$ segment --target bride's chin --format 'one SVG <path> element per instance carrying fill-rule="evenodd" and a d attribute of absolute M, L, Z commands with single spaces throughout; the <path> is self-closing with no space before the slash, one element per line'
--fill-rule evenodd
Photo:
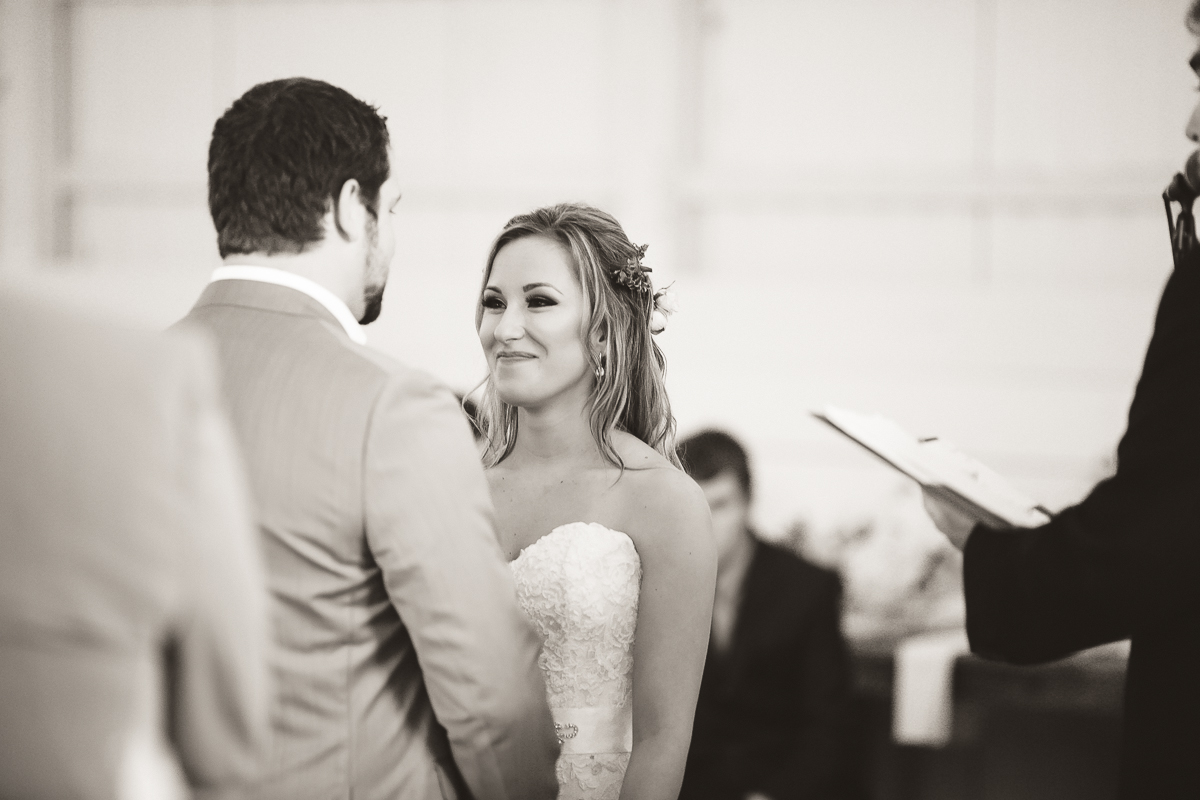
<path fill-rule="evenodd" d="M 524 391 L 517 387 L 500 385 L 496 385 L 496 396 L 502 403 L 517 407 L 527 407 L 532 404 L 536 403 L 536 399 L 530 396 L 530 392 Z"/>
<path fill-rule="evenodd" d="M 504 404 L 528 410 L 538 410 L 550 404 L 555 404 L 565 400 L 579 399 L 586 395 L 588 387 L 578 387 L 573 384 L 565 387 L 544 381 L 497 381 L 494 375 L 492 379 L 496 397 Z"/>

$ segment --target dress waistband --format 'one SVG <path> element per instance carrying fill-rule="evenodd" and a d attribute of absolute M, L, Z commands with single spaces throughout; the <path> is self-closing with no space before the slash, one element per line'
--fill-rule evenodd
<path fill-rule="evenodd" d="M 551 709 L 557 735 L 562 745 L 561 753 L 627 753 L 632 751 L 632 703 L 619 707 L 597 707 L 555 708 Z"/>

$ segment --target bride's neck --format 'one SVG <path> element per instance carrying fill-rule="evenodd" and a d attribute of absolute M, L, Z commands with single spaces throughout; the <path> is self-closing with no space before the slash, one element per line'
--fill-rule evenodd
<path fill-rule="evenodd" d="M 586 403 L 574 402 L 558 402 L 534 409 L 519 408 L 518 413 L 518 435 L 512 456 L 535 463 L 592 460 L 598 453 L 591 431 Z"/>

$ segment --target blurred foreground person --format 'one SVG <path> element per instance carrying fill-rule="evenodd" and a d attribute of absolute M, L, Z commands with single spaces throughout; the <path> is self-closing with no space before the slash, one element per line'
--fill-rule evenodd
<path fill-rule="evenodd" d="M 692 743 L 680 800 L 790 800 L 850 797 L 848 742 L 850 676 L 847 649 L 840 631 L 840 582 L 837 575 L 817 567 L 780 548 L 758 541 L 750 527 L 751 475 L 746 453 L 739 443 L 726 433 L 708 430 L 684 440 L 678 448 L 686 470 L 698 481 L 710 505 L 719 554 L 717 584 L 709 649 L 698 702 Z"/>
<path fill-rule="evenodd" d="M 266 603 L 259 553 L 232 436 L 220 412 L 210 352 L 192 337 L 132 332 L 76 317 L 42 300 L 0 293 L 0 597 L 0 798 L 105 798 L 165 800 L 186 795 L 185 783 L 208 790 L 252 779 L 269 732 Z"/>
<path fill-rule="evenodd" d="M 562 751 L 557 764 L 560 800 L 676 800 L 685 765 L 708 634 L 715 564 L 709 514 L 698 486 L 680 469 L 674 448 L 674 421 L 664 383 L 665 358 L 652 337 L 665 327 L 667 308 L 641 260 L 646 247 L 633 244 L 613 216 L 583 204 L 562 204 L 513 217 L 498 236 L 488 258 L 476 314 L 477 331 L 490 368 L 479 410 L 488 480 L 497 506 L 499 534 L 515 575 L 521 604 L 546 640 L 541 663 Z"/>
<path fill-rule="evenodd" d="M 933 521 L 963 553 L 968 636 L 974 653 L 1023 665 L 1049 661 L 1092 646 L 1132 637 L 1125 701 L 1120 798 L 1200 798 L 1200 256 L 1190 209 L 1199 172 L 1193 155 L 1188 169 L 1193 187 L 1179 176 L 1167 193 L 1184 206 L 1172 239 L 1176 265 L 1161 298 L 1154 330 L 1120 445 L 1116 475 L 1098 484 L 1085 500 L 1035 530 L 992 530 L 927 494 L 925 500 Z M 1199 105 L 1186 129 L 1189 139 L 1200 141 Z M 1200 33 L 1200 3 L 1195 3 L 1187 20 L 1192 33 Z M 1200 50 L 1190 60 L 1200 76 Z"/>
<path fill-rule="evenodd" d="M 556 791 L 553 764 L 558 751 L 537 659 L 541 643 L 517 603 L 515 586 L 496 539 L 488 490 L 465 419 L 451 392 L 434 380 L 364 346 L 363 325 L 377 318 L 395 244 L 392 217 L 401 192 L 391 174 L 386 121 L 370 106 L 326 82 L 297 78 L 259 84 L 235 101 L 215 125 L 209 155 L 209 202 L 224 263 L 182 324 L 207 330 L 218 343 L 224 388 L 249 469 L 273 600 L 275 696 L 273 749 L 262 781 L 238 796 L 290 800 L 341 798 L 550 798 Z"/>

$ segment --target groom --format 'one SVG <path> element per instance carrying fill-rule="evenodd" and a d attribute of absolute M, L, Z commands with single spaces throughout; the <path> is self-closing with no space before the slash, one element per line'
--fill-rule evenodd
<path fill-rule="evenodd" d="M 209 203 L 224 263 L 182 324 L 207 329 L 218 345 L 227 402 L 248 465 L 272 598 L 275 688 L 273 749 L 258 781 L 234 796 L 260 798 L 552 798 L 557 791 L 553 766 L 558 750 L 537 660 L 541 643 L 518 607 L 512 579 L 493 534 L 491 505 L 475 448 L 452 394 L 434 380 L 364 347 L 363 325 L 377 318 L 395 242 L 391 216 L 401 194 L 390 168 L 388 128 L 374 108 L 325 82 L 296 78 L 255 85 L 215 123 L 209 154 Z"/>

